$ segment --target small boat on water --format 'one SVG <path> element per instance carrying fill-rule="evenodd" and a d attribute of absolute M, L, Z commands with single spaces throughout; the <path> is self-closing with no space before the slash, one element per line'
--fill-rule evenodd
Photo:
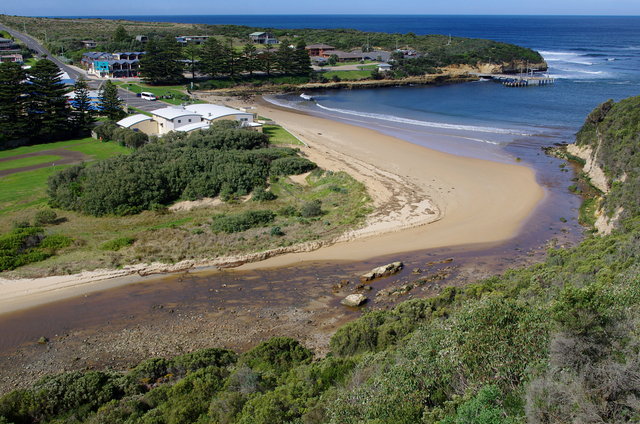
<path fill-rule="evenodd" d="M 311 96 L 303 93 L 299 96 L 304 100 L 311 101 L 315 99 Z"/>

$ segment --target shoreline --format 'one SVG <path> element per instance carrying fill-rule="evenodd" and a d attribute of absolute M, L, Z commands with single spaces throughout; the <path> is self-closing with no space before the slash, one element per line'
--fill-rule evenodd
<path fill-rule="evenodd" d="M 313 261 L 358 261 L 386 255 L 434 248 L 497 244 L 515 237 L 545 196 L 544 189 L 536 182 L 535 171 L 525 166 L 504 164 L 443 153 L 368 129 L 338 122 L 279 107 L 260 100 L 256 105 L 260 114 L 271 118 L 309 145 L 301 151 L 322 168 L 335 171 L 346 171 L 366 186 L 376 208 L 363 227 L 346 233 L 333 240 L 308 243 L 246 255 L 197 261 L 185 261 L 175 264 L 136 264 L 117 270 L 99 270 L 64 276 L 53 276 L 34 279 L 0 280 L 0 315 L 97 291 L 182 272 L 207 273 L 230 267 L 240 270 L 252 270 L 287 266 Z M 218 103 L 225 99 L 215 98 Z"/>

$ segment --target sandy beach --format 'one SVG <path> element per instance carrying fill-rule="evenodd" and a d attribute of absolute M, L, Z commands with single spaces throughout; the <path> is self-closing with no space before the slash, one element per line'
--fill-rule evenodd
<path fill-rule="evenodd" d="M 112 287 L 151 278 L 146 275 L 246 263 L 237 269 L 254 269 L 287 266 L 306 261 L 357 261 L 384 255 L 433 248 L 498 243 L 514 237 L 544 196 L 544 189 L 536 182 L 534 171 L 527 167 L 456 156 L 431 150 L 369 129 L 345 124 L 280 108 L 259 100 L 256 104 L 258 114 L 274 120 L 308 145 L 300 150 L 326 170 L 345 171 L 366 185 L 376 208 L 363 227 L 328 243 L 313 243 L 240 257 L 190 261 L 169 265 L 162 264 L 136 265 L 117 270 L 100 270 L 65 276 L 15 280 L 0 279 L 0 314 Z M 239 100 L 205 96 L 208 101 L 236 106 L 248 104 Z"/>

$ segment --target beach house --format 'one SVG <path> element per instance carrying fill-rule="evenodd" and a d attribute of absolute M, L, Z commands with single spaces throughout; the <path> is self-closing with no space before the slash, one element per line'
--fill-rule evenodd
<path fill-rule="evenodd" d="M 139 74 L 139 60 L 145 52 L 119 52 L 115 53 L 97 52 L 88 52 L 83 54 L 81 61 L 81 66 L 87 70 L 89 74 L 95 75 L 99 77 L 110 78 L 137 77 Z"/>
<path fill-rule="evenodd" d="M 278 44 L 278 40 L 272 33 L 266 32 L 254 32 L 248 35 L 254 44 Z"/>

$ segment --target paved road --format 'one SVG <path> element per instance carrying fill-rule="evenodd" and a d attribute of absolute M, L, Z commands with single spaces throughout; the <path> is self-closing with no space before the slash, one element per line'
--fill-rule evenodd
<path fill-rule="evenodd" d="M 22 41 L 28 48 L 37 52 L 39 56 L 44 57 L 52 61 L 56 64 L 73 79 L 76 79 L 82 76 L 86 78 L 86 74 L 78 70 L 78 69 L 65 64 L 58 59 L 36 40 L 30 36 L 0 24 L 0 30 L 6 31 L 14 37 Z"/>
<path fill-rule="evenodd" d="M 171 106 L 170 104 L 160 101 L 151 101 L 142 99 L 139 97 L 137 97 L 135 93 L 128 91 L 119 87 L 118 92 L 119 97 L 129 106 L 137 108 L 147 112 L 169 106 Z"/>

